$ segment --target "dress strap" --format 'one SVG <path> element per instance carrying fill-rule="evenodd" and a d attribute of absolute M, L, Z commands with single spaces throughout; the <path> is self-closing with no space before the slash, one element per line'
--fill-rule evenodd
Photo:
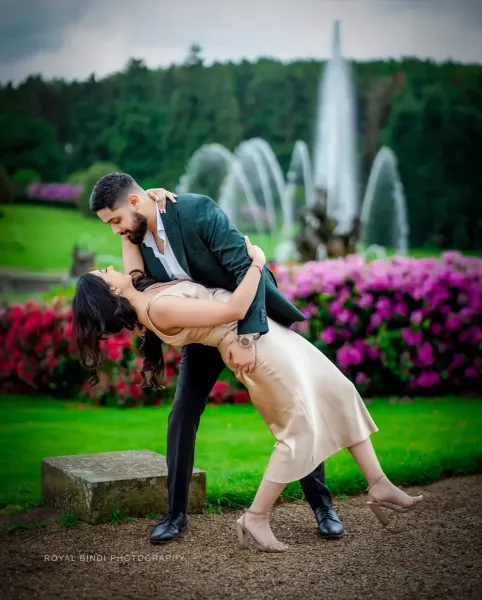
<path fill-rule="evenodd" d="M 173 335 L 169 335 L 164 333 L 157 328 L 152 321 L 150 317 L 149 312 L 151 305 L 163 294 L 163 290 L 159 291 L 149 302 L 145 310 L 145 314 L 148 321 L 154 330 L 162 337 L 168 339 L 177 337 L 181 331 Z M 170 296 L 177 297 L 175 294 L 164 294 L 164 296 Z"/>
<path fill-rule="evenodd" d="M 151 326 L 159 335 L 164 336 L 164 334 L 155 326 L 150 317 L 149 312 L 150 308 L 154 301 L 158 299 L 158 298 L 162 293 L 162 289 L 161 291 L 154 295 L 149 302 L 145 310 L 145 314 L 147 318 L 147 319 Z"/>

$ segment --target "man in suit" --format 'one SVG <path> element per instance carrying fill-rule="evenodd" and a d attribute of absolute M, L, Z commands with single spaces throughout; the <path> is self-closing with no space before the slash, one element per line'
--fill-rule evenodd
<path fill-rule="evenodd" d="M 210 197 L 189 193 L 177 195 L 177 200 L 165 203 L 164 189 L 145 191 L 128 174 L 110 173 L 97 182 L 90 197 L 90 209 L 112 228 L 113 233 L 122 235 L 124 269 L 127 274 L 138 268 L 163 283 L 177 279 L 191 279 L 209 287 L 218 287 L 234 291 L 250 266 L 243 235 L 236 229 L 227 216 Z M 187 524 L 188 493 L 193 469 L 195 440 L 200 419 L 210 393 L 225 366 L 216 348 L 193 344 L 183 347 L 175 396 L 168 420 L 167 453 L 169 509 L 152 531 L 150 539 L 154 543 L 166 543 L 175 539 Z M 279 292 L 274 275 L 265 266 L 256 296 L 246 316 L 238 325 L 238 338 L 230 345 L 230 359 L 240 368 L 248 372 L 254 368 L 256 339 L 269 331 L 267 316 L 287 327 L 305 319 L 304 315 Z M 333 507 L 331 495 L 325 483 L 324 463 L 300 481 L 304 493 L 314 513 L 321 536 L 328 539 L 340 538 L 345 531 Z M 161 210 L 153 199 L 164 200 Z M 174 200 L 172 194 L 166 193 L 169 199 Z M 141 258 L 136 246 L 141 248 Z"/>

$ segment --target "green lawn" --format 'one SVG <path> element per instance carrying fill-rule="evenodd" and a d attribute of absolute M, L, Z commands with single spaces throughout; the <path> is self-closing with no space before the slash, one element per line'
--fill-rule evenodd
<path fill-rule="evenodd" d="M 97 255 L 106 258 L 99 260 L 99 266 L 105 266 L 121 260 L 121 241 L 120 236 L 113 235 L 111 230 L 96 217 L 90 218 L 83 216 L 78 210 L 45 206 L 34 206 L 9 205 L 2 207 L 3 216 L 0 220 L 0 267 L 19 268 L 31 271 L 67 271 L 71 264 L 73 246 L 77 243 L 84 249 L 94 251 Z M 275 244 L 262 235 L 250 234 L 251 242 L 262 246 L 268 256 L 272 254 Z"/>
<path fill-rule="evenodd" d="M 70 267 L 73 246 L 78 242 L 84 248 L 91 250 L 104 259 L 99 260 L 99 266 L 105 266 L 120 261 L 121 253 L 120 237 L 113 235 L 110 229 L 97 218 L 87 218 L 75 209 L 42 206 L 2 205 L 3 216 L 0 220 L 0 267 L 17 268 L 33 271 L 67 271 Z M 274 240 L 250 232 L 251 243 L 261 245 L 268 258 L 274 256 L 275 247 L 280 240 Z M 410 251 L 410 255 L 418 257 L 439 255 L 439 251 L 435 249 L 415 249 Z"/>
<path fill-rule="evenodd" d="M 40 499 L 40 464 L 43 457 L 109 451 L 148 449 L 165 454 L 168 407 L 150 407 L 124 410 L 89 406 L 77 403 L 50 399 L 3 396 L 0 401 L 0 504 L 35 502 Z M 446 397 L 434 400 L 418 399 L 412 404 L 391 404 L 384 400 L 377 400 L 367 406 L 380 429 L 372 439 L 385 472 L 398 484 L 428 483 L 448 474 L 482 471 L 482 401 Z M 253 497 L 273 447 L 273 439 L 259 416 L 251 405 L 208 405 L 202 418 L 197 440 L 195 466 L 207 470 L 208 502 L 212 505 L 245 506 Z M 327 460 L 327 481 L 335 494 L 349 494 L 364 490 L 365 483 L 347 450 Z M 284 497 L 301 498 L 299 483 L 293 483 L 284 491 Z"/>
<path fill-rule="evenodd" d="M 73 246 L 77 243 L 101 255 L 110 255 L 121 258 L 121 241 L 119 236 L 114 236 L 111 230 L 97 218 L 87 218 L 78 211 L 73 209 L 41 206 L 2 205 L 4 217 L 0 219 L 0 266 L 20 268 L 32 271 L 67 271 L 71 264 Z"/>

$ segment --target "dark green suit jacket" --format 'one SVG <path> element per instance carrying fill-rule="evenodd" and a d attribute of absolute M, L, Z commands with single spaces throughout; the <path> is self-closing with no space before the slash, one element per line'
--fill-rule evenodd
<path fill-rule="evenodd" d="M 251 263 L 246 247 L 243 235 L 236 229 L 222 209 L 208 196 L 186 193 L 177 196 L 177 204 L 167 202 L 166 212 L 161 216 L 169 242 L 180 265 L 193 280 L 208 287 L 222 288 L 233 291 L 238 287 Z M 306 320 L 304 315 L 280 293 L 274 276 L 269 269 L 265 267 L 256 296 L 245 318 L 238 324 L 238 334 L 269 332 L 267 316 L 288 328 L 292 323 Z M 155 255 L 152 249 L 142 243 L 141 247 L 147 274 L 160 281 L 171 281 L 161 262 Z"/>

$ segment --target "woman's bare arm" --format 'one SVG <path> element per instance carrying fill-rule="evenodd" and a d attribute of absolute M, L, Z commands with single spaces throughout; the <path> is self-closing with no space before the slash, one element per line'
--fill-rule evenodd
<path fill-rule="evenodd" d="M 261 277 L 260 270 L 257 266 L 249 268 L 243 280 L 228 302 L 222 302 L 210 300 L 185 298 L 174 296 L 160 296 L 151 306 L 149 313 L 150 318 L 155 325 L 159 324 L 159 329 L 183 328 L 192 327 L 207 327 L 230 323 L 244 318 L 254 298 Z"/>

